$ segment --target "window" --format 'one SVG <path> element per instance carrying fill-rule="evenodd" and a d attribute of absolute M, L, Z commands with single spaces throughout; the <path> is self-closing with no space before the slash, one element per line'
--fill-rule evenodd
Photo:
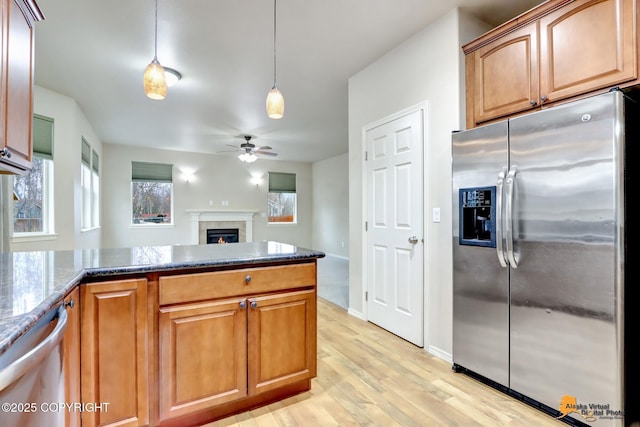
<path fill-rule="evenodd" d="M 131 189 L 132 199 L 132 224 L 172 224 L 172 194 L 173 190 L 172 175 L 172 164 L 151 163 L 134 161 L 132 164 L 132 185 Z"/>
<path fill-rule="evenodd" d="M 99 170 L 99 157 L 95 150 L 93 150 L 88 142 L 82 137 L 81 158 L 81 176 L 82 198 L 82 222 L 81 227 L 85 230 L 99 227 L 99 216 L 100 206 L 99 191 L 100 187 Z"/>
<path fill-rule="evenodd" d="M 297 203 L 296 194 L 296 175 L 292 173 L 287 173 L 269 172 L 269 179 L 268 206 L 268 219 L 269 223 L 297 223 L 296 207 Z"/>
<path fill-rule="evenodd" d="M 13 227 L 14 234 L 19 235 L 29 233 L 53 234 L 53 228 L 53 119 L 34 114 L 33 123 L 33 149 L 32 168 L 30 172 L 24 175 L 14 176 L 14 215 Z"/>

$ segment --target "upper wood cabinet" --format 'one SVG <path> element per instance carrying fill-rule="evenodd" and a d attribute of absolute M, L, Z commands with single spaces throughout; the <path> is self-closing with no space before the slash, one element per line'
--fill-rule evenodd
<path fill-rule="evenodd" d="M 466 97 L 467 129 L 486 122 L 539 108 L 596 91 L 605 91 L 614 86 L 623 87 L 638 84 L 637 0 L 550 0 L 499 27 L 462 47 L 466 57 Z"/>
<path fill-rule="evenodd" d="M 1 4 L 2 41 L 0 59 L 0 173 L 25 173 L 31 169 L 32 147 L 33 85 L 34 61 L 34 23 L 45 18 L 34 0 L 0 0 Z"/>

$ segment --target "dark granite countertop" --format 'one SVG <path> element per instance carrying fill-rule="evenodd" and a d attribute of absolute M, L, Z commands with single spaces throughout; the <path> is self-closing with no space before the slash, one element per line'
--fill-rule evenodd
<path fill-rule="evenodd" d="M 4 351 L 86 277 L 103 277 L 150 272 L 288 261 L 323 258 L 325 254 L 321 252 L 272 241 L 215 245 L 155 246 L 114 249 L 89 249 L 79 250 L 0 253 L 0 355 Z"/>

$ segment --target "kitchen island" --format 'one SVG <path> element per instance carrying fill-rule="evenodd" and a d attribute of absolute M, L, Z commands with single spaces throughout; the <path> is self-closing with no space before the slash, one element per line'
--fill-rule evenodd
<path fill-rule="evenodd" d="M 0 355 L 46 313 L 64 300 L 74 313 L 65 341 L 67 400 L 96 403 L 109 402 L 109 412 L 82 412 L 82 425 L 191 425 L 218 418 L 307 390 L 316 372 L 316 262 L 324 253 L 277 242 L 254 242 L 217 245 L 162 246 L 115 249 L 9 253 L 0 254 Z"/>

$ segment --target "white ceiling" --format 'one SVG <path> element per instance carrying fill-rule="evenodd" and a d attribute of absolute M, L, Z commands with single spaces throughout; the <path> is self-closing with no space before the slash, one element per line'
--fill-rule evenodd
<path fill-rule="evenodd" d="M 254 135 L 256 146 L 269 145 L 280 155 L 274 159 L 312 162 L 347 152 L 347 83 L 349 78 L 457 5 L 493 25 L 497 25 L 543 1 L 533 0 L 279 0 L 277 6 L 277 83 L 285 98 L 285 117 L 279 120 L 267 119 L 264 98 L 273 84 L 273 0 L 158 0 L 158 60 L 162 65 L 180 70 L 184 78 L 169 90 L 166 100 L 154 101 L 144 95 L 142 77 L 145 68 L 154 56 L 154 0 L 37 0 L 46 20 L 36 23 L 35 84 L 75 99 L 103 142 L 206 153 L 228 150 L 227 144 L 240 145 L 244 134 Z"/>

